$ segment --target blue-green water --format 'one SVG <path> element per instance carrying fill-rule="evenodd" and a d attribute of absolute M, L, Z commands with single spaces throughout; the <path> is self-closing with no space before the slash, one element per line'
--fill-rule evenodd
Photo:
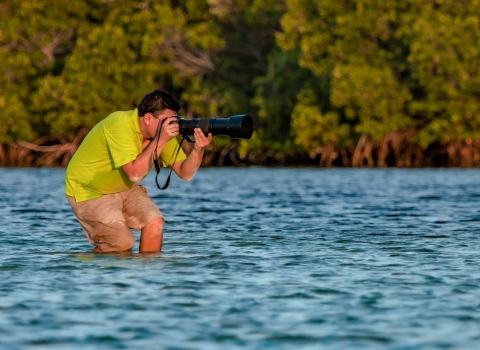
<path fill-rule="evenodd" d="M 478 349 L 480 344 L 480 170 L 338 170 L 248 168 L 244 169 L 201 169 L 193 180 L 187 183 L 175 178 L 167 191 L 157 191 L 151 175 L 143 182 L 166 217 L 164 248 L 160 254 L 94 255 L 64 197 L 63 169 L 0 169 L 0 349 L 399 349 Z"/>

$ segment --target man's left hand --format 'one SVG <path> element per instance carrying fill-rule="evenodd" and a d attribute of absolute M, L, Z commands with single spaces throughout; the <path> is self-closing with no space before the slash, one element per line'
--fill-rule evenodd
<path fill-rule="evenodd" d="M 211 142 L 213 137 L 211 133 L 208 136 L 208 137 L 204 135 L 203 131 L 199 128 L 195 128 L 194 130 L 195 142 L 194 150 L 199 151 L 203 151 Z"/>
<path fill-rule="evenodd" d="M 206 147 L 211 143 L 212 139 L 212 135 L 211 133 L 206 137 L 200 128 L 195 128 L 194 130 L 195 144 L 193 150 L 189 155 L 186 160 L 178 162 L 173 165 L 173 169 L 180 178 L 184 180 L 189 181 L 193 178 L 195 173 L 201 165 L 203 156 L 203 152 Z"/>

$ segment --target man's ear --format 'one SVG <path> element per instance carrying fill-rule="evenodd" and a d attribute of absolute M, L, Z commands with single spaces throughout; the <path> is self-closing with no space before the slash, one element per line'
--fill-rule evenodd
<path fill-rule="evenodd" d="M 151 123 L 153 116 L 151 113 L 148 113 L 144 114 L 143 118 L 144 124 L 148 126 Z"/>

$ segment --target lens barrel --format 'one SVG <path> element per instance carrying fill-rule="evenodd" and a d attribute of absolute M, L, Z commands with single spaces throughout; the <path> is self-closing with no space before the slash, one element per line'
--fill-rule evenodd
<path fill-rule="evenodd" d="M 180 129 L 180 134 L 185 136 L 194 134 L 194 128 L 200 128 L 206 136 L 210 133 L 214 136 L 227 136 L 240 139 L 249 139 L 253 133 L 253 118 L 247 114 L 243 115 L 237 115 L 226 118 L 203 118 L 187 119 L 179 118 L 178 122 Z"/>

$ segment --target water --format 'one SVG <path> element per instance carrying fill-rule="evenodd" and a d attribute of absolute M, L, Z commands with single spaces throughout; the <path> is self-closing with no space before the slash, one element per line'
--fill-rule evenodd
<path fill-rule="evenodd" d="M 170 189 L 160 192 L 154 186 L 153 175 L 143 182 L 166 217 L 164 252 L 156 254 L 94 255 L 64 197 L 64 169 L 0 169 L 0 348 L 7 349 L 318 349 L 476 349 L 480 343 L 480 170 L 430 170 L 278 169 L 251 168 L 247 169 L 201 169 L 189 184 L 174 177 Z"/>

